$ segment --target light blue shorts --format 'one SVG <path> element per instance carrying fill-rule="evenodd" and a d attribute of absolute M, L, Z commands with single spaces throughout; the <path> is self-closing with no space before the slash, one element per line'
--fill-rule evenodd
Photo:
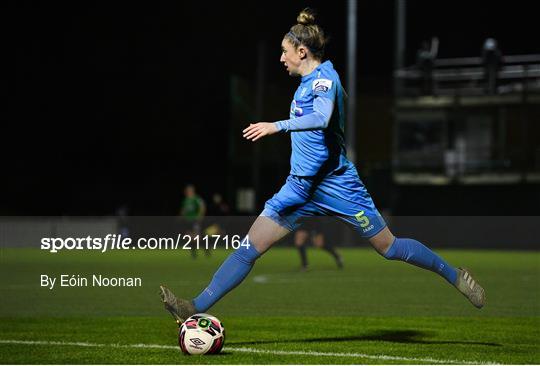
<path fill-rule="evenodd" d="M 298 220 L 303 217 L 320 216 L 334 216 L 350 225 L 363 237 L 368 238 L 374 236 L 386 227 L 386 223 L 375 206 L 372 199 L 358 175 L 356 169 L 352 164 L 321 179 L 289 175 L 284 186 L 270 199 L 266 203 L 262 215 L 270 218 L 282 226 L 291 231 L 295 230 L 299 225 Z"/>

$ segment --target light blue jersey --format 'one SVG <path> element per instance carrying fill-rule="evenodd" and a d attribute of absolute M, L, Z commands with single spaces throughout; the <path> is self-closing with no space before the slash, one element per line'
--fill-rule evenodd
<path fill-rule="evenodd" d="M 281 190 L 267 201 L 262 215 L 269 217 L 282 226 L 292 231 L 299 225 L 299 218 L 313 216 L 334 216 L 349 224 L 364 237 L 372 237 L 386 227 L 386 223 L 376 208 L 370 196 L 358 175 L 355 167 L 346 157 L 344 142 L 344 129 L 345 123 L 344 104 L 345 94 L 338 75 L 329 60 L 320 65 L 311 73 L 303 77 L 291 105 L 290 119 L 276 122 L 278 130 L 291 133 L 292 150 L 290 175 Z"/>
<path fill-rule="evenodd" d="M 279 130 L 291 132 L 292 153 L 291 158 L 291 169 L 290 174 L 298 176 L 324 176 L 351 163 L 347 160 L 344 139 L 345 112 L 344 107 L 344 93 L 339 76 L 330 61 L 326 61 L 318 66 L 314 71 L 303 77 L 291 103 L 289 120 L 276 122 Z"/>

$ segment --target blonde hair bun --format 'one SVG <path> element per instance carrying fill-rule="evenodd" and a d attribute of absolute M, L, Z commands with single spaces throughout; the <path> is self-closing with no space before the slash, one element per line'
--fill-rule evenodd
<path fill-rule="evenodd" d="M 315 24 L 315 13 L 312 9 L 308 8 L 305 8 L 305 9 L 301 11 L 297 18 L 298 23 L 306 26 L 310 25 Z"/>

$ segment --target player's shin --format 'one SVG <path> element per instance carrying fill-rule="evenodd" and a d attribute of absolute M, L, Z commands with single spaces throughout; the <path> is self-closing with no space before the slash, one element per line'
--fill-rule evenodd
<path fill-rule="evenodd" d="M 417 240 L 402 238 L 395 238 L 393 243 L 384 255 L 385 258 L 393 260 L 401 260 L 419 267 L 430 270 L 440 275 L 453 285 L 456 283 L 457 275 L 456 269 L 450 265 L 443 259 L 431 250 Z"/>
<path fill-rule="evenodd" d="M 193 301 L 195 308 L 198 312 L 204 312 L 231 290 L 241 283 L 248 274 L 253 266 L 257 258 L 261 255 L 254 246 L 245 239 L 242 246 L 229 256 L 215 273 L 210 283 Z"/>

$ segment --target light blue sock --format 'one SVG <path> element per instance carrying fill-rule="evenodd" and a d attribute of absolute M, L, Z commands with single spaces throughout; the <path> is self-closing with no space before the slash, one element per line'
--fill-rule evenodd
<path fill-rule="evenodd" d="M 417 240 L 404 238 L 395 238 L 394 242 L 384 256 L 385 258 L 393 260 L 401 260 L 419 267 L 430 270 L 440 275 L 453 285 L 457 279 L 457 272 L 455 268 L 451 266 L 439 256 Z"/>
<path fill-rule="evenodd" d="M 250 271 L 256 260 L 261 255 L 252 244 L 246 241 L 249 245 L 249 247 L 242 246 L 227 258 L 215 273 L 210 283 L 193 301 L 194 306 L 197 312 L 204 312 L 231 290 L 243 281 Z M 241 244 L 245 245 L 243 240 Z"/>

